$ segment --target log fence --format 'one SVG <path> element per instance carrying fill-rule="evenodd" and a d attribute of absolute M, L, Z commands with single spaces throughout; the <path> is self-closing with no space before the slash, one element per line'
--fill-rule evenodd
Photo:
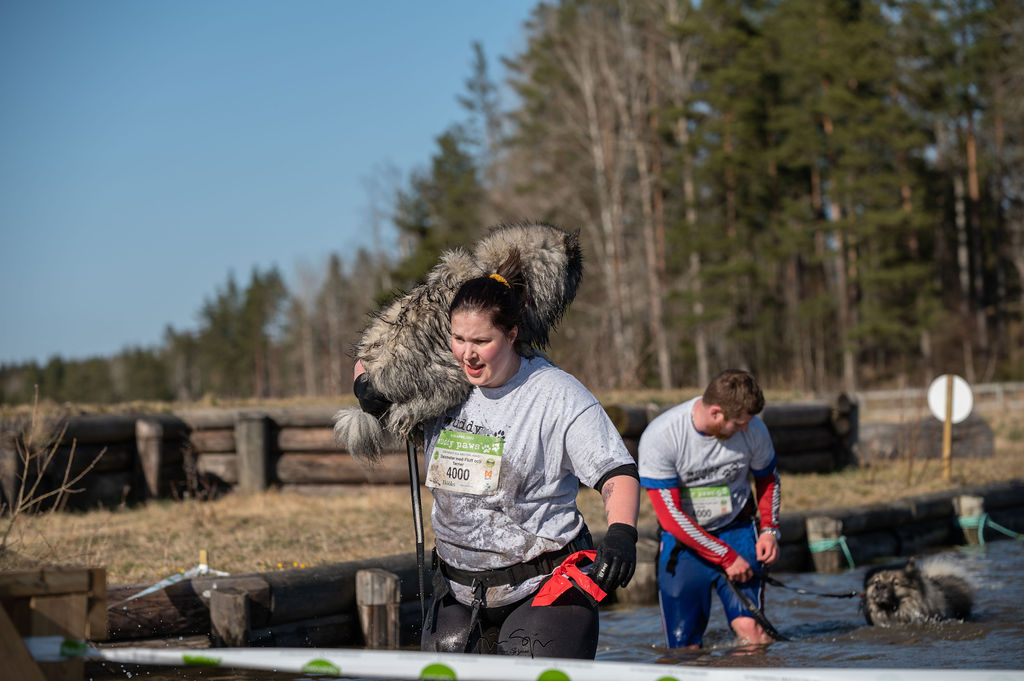
<path fill-rule="evenodd" d="M 76 475 L 92 462 L 93 466 L 76 487 L 84 491 L 66 497 L 68 507 L 81 509 L 163 497 L 204 496 L 231 487 L 241 492 L 257 492 L 274 486 L 282 491 L 309 494 L 329 494 L 351 485 L 408 483 L 408 465 L 405 444 L 390 437 L 380 462 L 370 468 L 360 463 L 334 442 L 331 420 L 336 408 L 319 406 L 263 409 L 204 408 L 157 414 L 75 416 L 51 427 L 52 432 L 62 433 L 53 462 L 45 471 L 25 470 L 17 451 L 18 425 L 6 423 L 0 436 L 0 478 L 4 500 L 14 499 L 23 477 L 29 484 L 41 476 L 40 493 L 59 487 L 66 471 Z M 857 436 L 857 405 L 841 396 L 831 401 L 769 405 L 762 415 L 769 428 L 783 472 L 831 472 L 850 463 Z M 606 409 L 635 458 L 638 442 L 645 426 L 664 409 L 655 406 L 607 405 Z M 424 463 L 420 461 L 421 479 L 425 477 Z"/>
<path fill-rule="evenodd" d="M 381 558 L 265 573 L 195 577 L 118 606 L 125 599 L 146 585 L 110 586 L 106 599 L 115 605 L 109 610 L 107 646 L 197 636 L 208 644 L 232 646 L 358 646 L 391 648 L 415 645 L 419 637 L 420 611 L 415 554 L 409 553 Z M 809 571 L 836 573 L 888 559 L 961 544 L 979 544 L 979 532 L 990 541 L 1005 540 L 1008 533 L 1024 533 L 1024 479 L 964 488 L 858 507 L 782 513 L 781 560 L 772 568 L 775 573 Z M 653 604 L 657 602 L 656 570 L 658 529 L 654 524 L 639 527 L 638 566 L 629 587 L 618 589 L 606 603 Z M 999 525 L 1000 532 L 985 529 L 982 516 Z M 426 581 L 429 599 L 432 574 L 428 567 Z M 604 533 L 594 532 L 595 542 L 600 543 Z"/>

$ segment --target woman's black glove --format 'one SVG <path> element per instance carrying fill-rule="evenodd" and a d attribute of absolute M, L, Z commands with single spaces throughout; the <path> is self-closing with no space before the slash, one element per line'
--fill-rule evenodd
<path fill-rule="evenodd" d="M 624 523 L 613 523 L 609 528 L 601 545 L 598 549 L 590 575 L 602 590 L 609 592 L 615 588 L 627 586 L 633 575 L 636 565 L 636 546 L 638 534 L 636 529 Z"/>
<path fill-rule="evenodd" d="M 362 373 L 355 380 L 353 386 L 353 391 L 358 400 L 362 410 L 380 419 L 392 404 L 385 396 L 376 389 L 370 381 L 367 373 Z"/>

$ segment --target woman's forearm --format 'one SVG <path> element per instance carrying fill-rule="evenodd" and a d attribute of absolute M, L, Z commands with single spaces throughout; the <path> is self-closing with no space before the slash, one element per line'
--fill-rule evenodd
<path fill-rule="evenodd" d="M 607 522 L 609 526 L 615 523 L 623 523 L 636 528 L 640 494 L 640 484 L 634 477 L 627 475 L 620 475 L 608 479 L 601 488 L 602 500 L 605 508 Z"/>

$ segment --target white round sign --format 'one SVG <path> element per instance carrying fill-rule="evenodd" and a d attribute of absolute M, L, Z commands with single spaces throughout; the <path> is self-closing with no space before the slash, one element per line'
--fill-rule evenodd
<path fill-rule="evenodd" d="M 951 423 L 959 423 L 965 420 L 971 413 L 973 406 L 973 394 L 968 383 L 960 375 L 941 375 L 933 381 L 928 389 L 927 400 L 931 412 L 939 421 L 945 421 L 946 413 L 947 379 L 951 376 L 952 380 L 952 398 Z"/>

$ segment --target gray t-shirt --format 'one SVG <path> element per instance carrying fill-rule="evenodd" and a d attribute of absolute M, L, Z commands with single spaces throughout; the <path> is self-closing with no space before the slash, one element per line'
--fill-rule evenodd
<path fill-rule="evenodd" d="M 683 492 L 681 500 L 683 510 L 709 531 L 724 528 L 739 515 L 752 493 L 747 473 L 756 473 L 774 467 L 775 453 L 768 429 L 757 415 L 750 422 L 746 431 L 739 431 L 725 441 L 699 432 L 693 424 L 693 407 L 699 398 L 693 398 L 666 411 L 657 417 L 645 428 L 639 443 L 639 472 L 641 483 L 647 489 L 669 489 L 679 487 Z"/>
<path fill-rule="evenodd" d="M 451 566 L 468 570 L 494 569 L 526 561 L 563 547 L 578 534 L 585 522 L 575 503 L 580 480 L 592 488 L 605 474 L 622 465 L 635 463 L 597 399 L 575 378 L 541 358 L 523 359 L 516 376 L 498 388 L 474 388 L 465 403 L 426 425 L 427 483 L 433 494 L 432 521 L 438 555 Z M 542 575 L 515 588 L 493 587 L 486 594 L 487 605 L 498 606 L 527 596 L 544 579 Z M 471 603 L 471 589 L 452 582 L 453 593 L 461 602 Z"/>

